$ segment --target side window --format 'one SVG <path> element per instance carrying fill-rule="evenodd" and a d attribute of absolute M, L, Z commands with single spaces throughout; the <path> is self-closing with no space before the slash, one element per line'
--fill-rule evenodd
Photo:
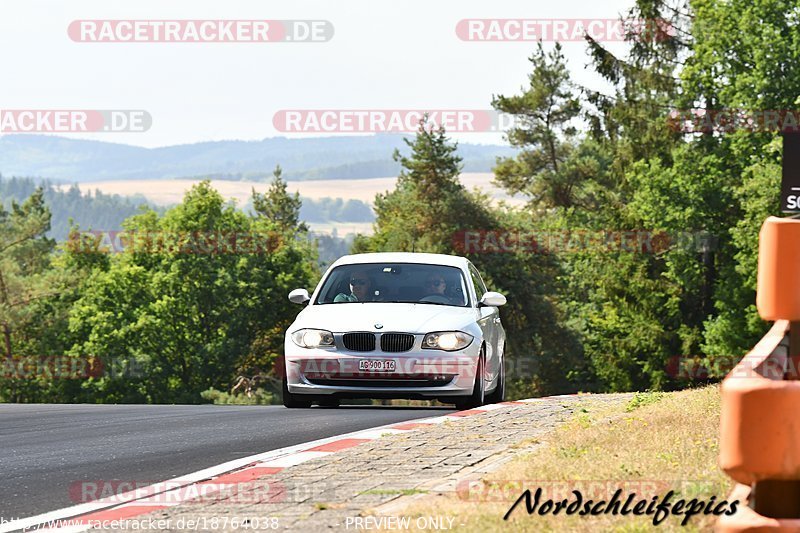
<path fill-rule="evenodd" d="M 479 301 L 487 291 L 486 287 L 481 278 L 475 267 L 470 264 L 469 269 L 475 289 L 476 293 L 477 301 Z"/>

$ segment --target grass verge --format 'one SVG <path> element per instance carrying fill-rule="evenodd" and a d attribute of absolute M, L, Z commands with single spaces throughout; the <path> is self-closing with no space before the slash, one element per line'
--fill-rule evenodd
<path fill-rule="evenodd" d="M 733 483 L 717 468 L 720 397 L 717 385 L 703 388 L 670 393 L 638 393 L 629 402 L 611 406 L 588 399 L 571 419 L 548 437 L 546 444 L 505 464 L 501 469 L 474 483 L 462 484 L 456 494 L 428 495 L 423 503 L 413 504 L 403 514 L 412 518 L 411 525 L 426 522 L 417 518 L 443 516 L 456 517 L 454 530 L 481 532 L 534 531 L 653 531 L 653 516 L 615 516 L 611 514 L 588 516 L 527 513 L 525 503 L 521 502 L 505 522 L 502 518 L 524 490 L 542 488 L 541 505 L 548 499 L 575 501 L 572 490 L 580 490 L 584 499 L 609 500 L 618 488 L 622 490 L 622 503 L 630 493 L 637 493 L 634 502 L 665 496 L 670 490 L 675 491 L 672 504 L 679 499 L 709 501 L 714 497 L 716 504 L 727 497 Z M 685 527 L 680 524 L 684 516 L 667 516 L 656 529 L 664 531 L 706 531 L 714 525 L 716 517 L 702 513 L 691 518 Z"/>

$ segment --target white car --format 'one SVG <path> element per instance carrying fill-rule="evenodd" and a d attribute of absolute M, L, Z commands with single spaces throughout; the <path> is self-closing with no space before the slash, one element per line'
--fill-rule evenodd
<path fill-rule="evenodd" d="M 437 399 L 463 409 L 503 401 L 505 392 L 504 365 L 505 332 L 501 323 L 498 307 L 507 303 L 503 294 L 488 291 L 477 270 L 466 258 L 448 255 L 415 253 L 374 253 L 344 256 L 328 269 L 312 295 L 305 289 L 296 289 L 288 295 L 291 302 L 307 305 L 288 329 L 285 338 L 285 371 L 283 381 L 283 402 L 286 407 L 310 407 L 313 401 L 323 406 L 336 407 L 342 398 L 384 398 Z"/>

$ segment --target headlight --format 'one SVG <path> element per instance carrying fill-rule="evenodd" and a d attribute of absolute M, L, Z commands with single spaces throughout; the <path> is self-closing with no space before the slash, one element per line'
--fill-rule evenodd
<path fill-rule="evenodd" d="M 292 339 L 295 344 L 301 347 L 307 348 L 334 347 L 334 338 L 331 332 L 325 330 L 313 329 L 301 329 L 291 334 Z"/>
<path fill-rule="evenodd" d="M 447 351 L 454 351 L 463 349 L 470 345 L 474 337 L 464 332 L 456 331 L 450 332 L 438 332 L 428 333 L 424 338 L 422 344 L 422 349 L 435 349 Z"/>

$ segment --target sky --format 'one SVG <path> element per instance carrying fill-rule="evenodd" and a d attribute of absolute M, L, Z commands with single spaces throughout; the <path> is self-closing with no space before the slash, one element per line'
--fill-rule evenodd
<path fill-rule="evenodd" d="M 145 132 L 68 133 L 70 138 L 87 138 L 150 147 L 229 139 L 258 140 L 283 134 L 273 126 L 273 115 L 285 109 L 489 109 L 492 94 L 514 94 L 526 83 L 535 42 L 472 42 L 460 40 L 455 27 L 460 19 L 613 19 L 628 9 L 633 0 L 564 0 L 556 1 L 526 0 L 409 0 L 402 2 L 366 0 L 137 0 L 81 0 L 59 1 L 33 0 L 0 0 L 0 48 L 4 60 L 0 97 L 0 110 L 61 109 L 126 109 L 145 110 L 152 118 L 152 126 Z M 324 20 L 332 25 L 334 36 L 326 42 L 148 43 L 74 42 L 67 32 L 72 21 L 99 19 L 154 20 L 194 19 L 289 20 Z M 563 49 L 575 82 L 598 90 L 607 87 L 591 69 L 584 42 L 566 42 Z M 499 133 L 462 133 L 453 135 L 462 142 L 494 143 L 503 141 Z M 607 45 L 614 51 L 623 51 L 624 44 L 616 42 Z M 287 136 L 312 136 L 320 133 L 300 133 Z"/>

